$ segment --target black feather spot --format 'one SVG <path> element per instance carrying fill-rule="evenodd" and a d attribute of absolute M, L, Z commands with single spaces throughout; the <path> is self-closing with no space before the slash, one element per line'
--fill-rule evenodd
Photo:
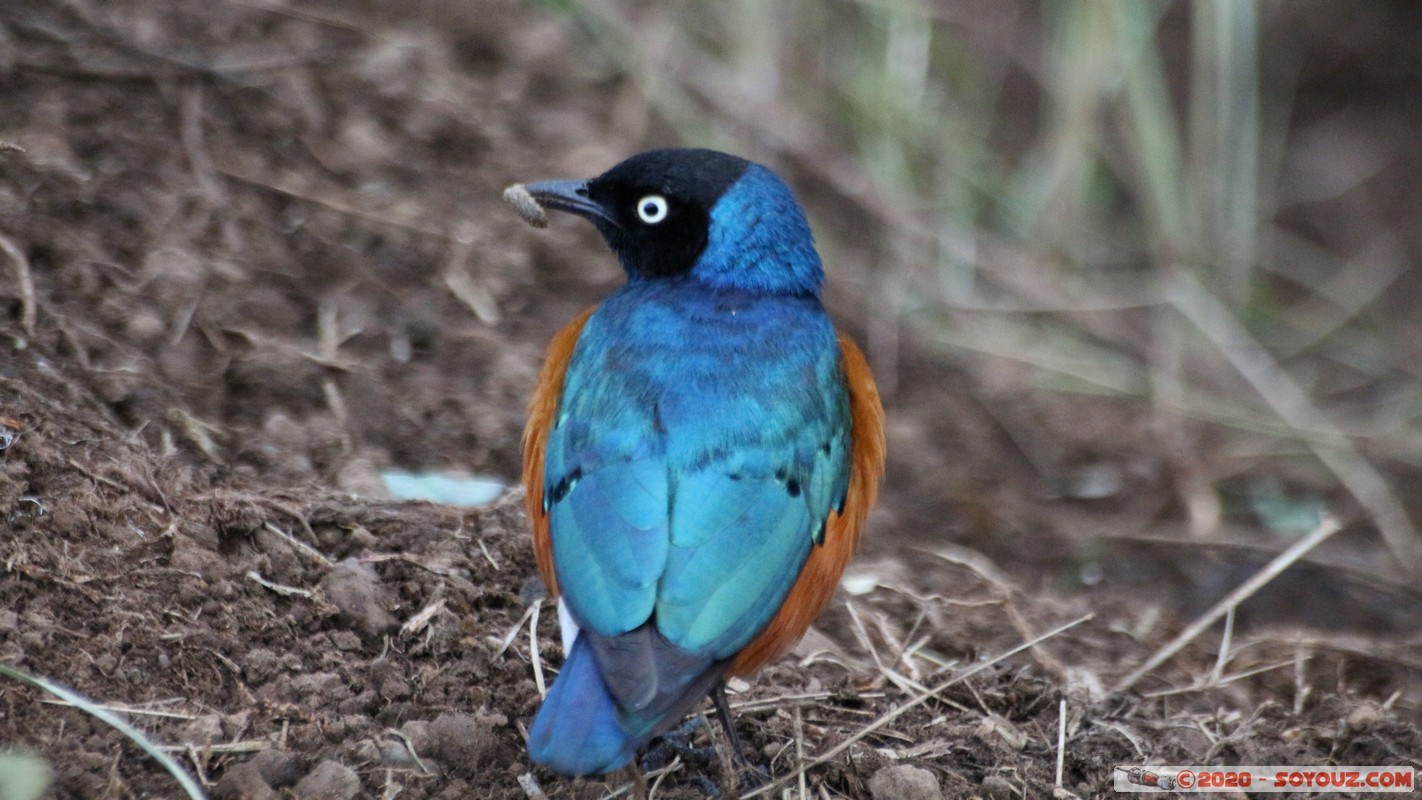
<path fill-rule="evenodd" d="M 559 502 L 564 499 L 574 486 L 582 477 L 582 471 L 580 466 L 556 482 L 548 493 L 548 501 L 545 505 Z"/>
<path fill-rule="evenodd" d="M 799 479 L 792 478 L 786 482 L 786 489 L 790 497 L 799 497 L 801 490 L 801 485 Z"/>

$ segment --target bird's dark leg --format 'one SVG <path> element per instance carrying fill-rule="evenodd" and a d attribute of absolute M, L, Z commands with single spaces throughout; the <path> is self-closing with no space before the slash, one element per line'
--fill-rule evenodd
<path fill-rule="evenodd" d="M 718 680 L 713 686 L 709 693 L 722 728 L 728 739 L 735 763 L 738 768 L 754 773 L 762 781 L 768 781 L 769 776 L 766 771 L 751 763 L 745 754 L 740 737 L 735 729 L 725 691 L 725 680 Z"/>
<path fill-rule="evenodd" d="M 712 687 L 709 693 L 722 728 L 726 735 L 735 759 L 740 766 L 749 766 L 749 763 L 743 751 L 742 744 L 734 726 L 725 692 L 725 680 L 718 680 Z"/>

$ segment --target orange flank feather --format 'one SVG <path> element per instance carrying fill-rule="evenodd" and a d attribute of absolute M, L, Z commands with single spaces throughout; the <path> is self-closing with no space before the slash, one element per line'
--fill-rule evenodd
<path fill-rule="evenodd" d="M 554 568 L 548 516 L 543 507 L 543 483 L 546 446 L 573 351 L 584 326 L 597 306 L 593 306 L 582 312 L 554 336 L 547 349 L 536 387 L 529 406 L 528 417 L 522 441 L 524 462 L 522 475 L 526 493 L 525 501 L 527 514 L 533 525 L 535 557 L 539 571 L 552 597 L 558 597 L 558 586 Z"/>
<path fill-rule="evenodd" d="M 841 363 L 850 397 L 852 457 L 851 476 L 842 513 L 830 510 L 823 544 L 813 547 L 801 572 L 778 613 L 771 620 L 764 631 L 739 652 L 730 665 L 729 674 L 746 675 L 792 648 L 831 598 L 850 557 L 856 551 L 865 518 L 875 501 L 885 462 L 884 416 L 877 388 L 863 353 L 848 337 L 840 333 Z M 552 338 L 529 409 L 529 417 L 523 438 L 526 509 L 533 526 L 535 555 L 539 571 L 552 596 L 558 596 L 548 519 L 542 503 L 545 449 L 571 357 L 580 333 L 595 307 L 582 313 Z"/>
<path fill-rule="evenodd" d="M 877 496 L 879 481 L 883 473 L 886 453 L 883 425 L 884 415 L 877 387 L 864 355 L 849 337 L 841 333 L 839 337 L 842 366 L 850 396 L 852 457 L 850 480 L 842 514 L 831 509 L 822 545 L 813 547 L 803 569 L 781 607 L 762 633 L 739 652 L 728 670 L 731 675 L 746 675 L 788 651 L 802 636 L 833 595 L 848 561 L 857 548 L 864 521 Z"/>

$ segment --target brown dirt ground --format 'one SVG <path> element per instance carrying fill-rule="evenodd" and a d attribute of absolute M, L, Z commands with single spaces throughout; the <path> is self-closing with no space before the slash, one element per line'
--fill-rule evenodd
<path fill-rule="evenodd" d="M 436 1 L 384 18 L 377 4 L 342 6 L 135 1 L 6 4 L 0 12 L 0 92 L 5 110 L 0 173 L 0 662 L 58 681 L 114 708 L 181 759 L 219 797 L 528 797 L 527 772 L 550 797 L 601 797 L 618 782 L 566 782 L 529 767 L 521 736 L 537 702 L 527 611 L 540 597 L 516 492 L 478 511 L 384 499 L 376 470 L 393 466 L 516 475 L 522 411 L 543 344 L 559 324 L 617 282 L 615 265 L 591 234 L 571 224 L 535 234 L 499 204 L 499 188 L 515 180 L 585 174 L 625 156 L 607 110 L 622 89 L 612 69 L 568 60 L 577 38 L 561 21 L 514 2 L 488 2 L 477 16 Z M 867 551 L 851 572 L 865 592 L 841 596 L 799 649 L 732 698 L 749 751 L 781 779 L 952 672 L 1089 611 L 1095 619 L 965 680 L 866 736 L 804 777 L 816 797 L 915 797 L 889 785 L 895 764 L 929 769 L 946 797 L 1047 797 L 1053 789 L 1060 701 L 1067 701 L 1064 788 L 1083 797 L 1108 795 L 1112 767 L 1128 763 L 1417 764 L 1421 661 L 1411 640 L 1422 606 L 1416 594 L 1315 564 L 1292 571 L 1245 613 L 1225 681 L 1205 687 L 1219 634 L 1198 642 L 1128 694 L 1108 687 L 1271 554 L 1245 545 L 1199 546 L 1185 562 L 1167 541 L 1105 533 L 1144 531 L 1168 503 L 1157 466 L 1142 468 L 1127 500 L 1077 504 L 1049 499 L 963 376 L 908 346 L 891 410 L 893 463 Z M 0 682 L 0 743 L 41 753 L 57 770 L 56 798 L 178 797 L 177 784 L 118 732 L 32 688 Z M 1071 419 L 1079 442 L 1110 440 L 1150 465 L 1149 429 L 1109 403 L 1065 401 L 1038 415 Z M 689 757 L 658 785 L 656 797 L 693 798 L 726 781 L 716 762 Z M 552 615 L 543 610 L 536 636 L 545 671 L 560 660 Z M 1086 571 L 1110 577 L 1096 592 L 1079 591 Z"/>

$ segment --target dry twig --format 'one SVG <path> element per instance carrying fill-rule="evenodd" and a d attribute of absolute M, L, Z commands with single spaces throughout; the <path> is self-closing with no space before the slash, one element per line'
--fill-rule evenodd
<path fill-rule="evenodd" d="M 1422 565 L 1422 537 L 1384 476 L 1358 452 L 1341 428 L 1330 418 L 1318 412 L 1305 392 L 1249 333 L 1225 305 L 1192 278 L 1177 272 L 1168 284 L 1166 295 L 1171 305 L 1187 318 L 1216 348 L 1287 426 L 1303 434 L 1298 438 L 1371 515 L 1388 548 L 1403 568 L 1415 573 Z"/>
<path fill-rule="evenodd" d="M 1066 623 L 994 657 L 978 663 L 943 681 L 927 692 L 887 712 L 814 760 L 802 765 L 791 774 L 741 796 L 739 800 L 746 800 L 768 794 L 786 785 L 808 770 L 831 761 L 870 734 L 880 730 L 911 710 L 936 697 L 947 689 L 1011 657 L 1028 650 L 1045 641 L 1094 618 L 1093 614 L 1087 614 Z"/>
<path fill-rule="evenodd" d="M 1326 514 L 1313 532 L 1283 552 L 1253 576 L 1223 598 L 1197 619 L 1171 641 L 1161 648 L 1144 663 L 1125 677 L 1114 690 L 1121 693 L 1129 690 L 1145 675 L 1171 657 L 1229 611 L 1251 596 L 1289 566 L 1340 529 L 1336 519 Z"/>
<path fill-rule="evenodd" d="M 537 629 L 542 602 L 534 602 L 532 606 L 529 622 L 529 635 L 530 657 L 533 667 L 535 682 L 540 698 L 546 697 L 547 691 L 541 661 L 541 656 L 538 645 L 537 634 Z"/>
<path fill-rule="evenodd" d="M 0 250 L 6 254 L 14 265 L 21 298 L 21 325 L 27 336 L 33 336 L 36 322 L 37 306 L 35 289 L 28 259 L 23 250 L 6 236 L 0 234 Z"/>
<path fill-rule="evenodd" d="M 278 583 L 268 580 L 255 569 L 247 571 L 246 576 L 263 587 L 277 594 L 288 597 L 293 596 L 298 596 L 309 599 L 313 596 L 311 591 Z"/>
<path fill-rule="evenodd" d="M 297 550 L 311 558 L 318 563 L 325 567 L 332 567 L 334 562 L 315 548 L 298 539 L 291 534 L 286 532 L 269 522 L 263 522 L 265 528 L 290 544 Z"/>
<path fill-rule="evenodd" d="M 1066 737 L 1067 719 L 1067 702 L 1064 696 L 1059 702 L 1059 719 L 1057 743 L 1057 757 L 1056 762 L 1055 785 L 1057 789 L 1063 788 L 1064 757 Z"/>

